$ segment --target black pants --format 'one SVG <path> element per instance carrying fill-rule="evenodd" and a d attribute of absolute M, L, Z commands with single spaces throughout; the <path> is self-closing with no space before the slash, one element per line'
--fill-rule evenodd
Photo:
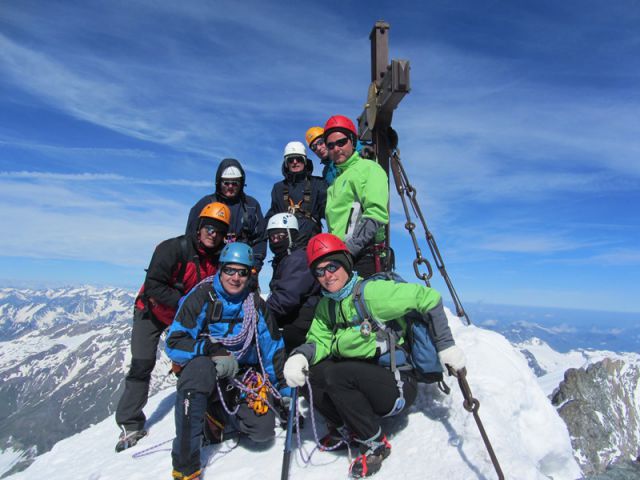
<path fill-rule="evenodd" d="M 389 369 L 367 361 L 357 360 L 338 360 L 327 359 L 311 367 L 309 379 L 312 390 L 314 405 L 327 420 L 337 426 L 346 425 L 360 440 L 366 440 L 378 434 L 381 418 L 392 410 L 399 393 L 395 378 Z M 414 402 L 417 394 L 417 382 L 412 374 L 403 374 L 404 387 L 405 409 Z"/>
<path fill-rule="evenodd" d="M 125 387 L 116 410 L 116 422 L 124 427 L 129 431 L 143 429 L 146 419 L 143 409 L 147 402 L 148 398 L 151 375 L 156 362 L 156 356 L 160 336 L 167 326 L 153 317 L 150 313 L 135 308 L 134 312 L 131 339 L 131 348 L 132 358 L 130 368 L 125 378 Z"/>
<path fill-rule="evenodd" d="M 201 356 L 193 359 L 182 369 L 177 386 L 178 393 L 176 398 L 175 413 L 175 420 L 176 436 L 173 443 L 172 453 L 173 469 L 185 475 L 190 475 L 200 469 L 200 452 L 206 408 L 211 396 L 217 396 L 216 382 L 217 376 L 214 362 L 209 357 Z M 230 421 L 237 427 L 240 432 L 246 435 L 255 442 L 264 442 L 274 438 L 275 414 L 271 408 L 265 415 L 258 415 L 248 406 L 246 402 L 242 402 L 237 413 L 234 418 L 225 420 Z M 235 404 L 231 403 L 228 408 L 235 408 Z"/>

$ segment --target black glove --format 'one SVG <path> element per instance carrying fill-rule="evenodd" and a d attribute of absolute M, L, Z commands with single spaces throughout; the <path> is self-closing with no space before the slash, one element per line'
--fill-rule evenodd
<path fill-rule="evenodd" d="M 205 337 L 203 341 L 204 341 L 203 352 L 205 356 L 209 356 L 211 357 L 220 355 L 224 355 L 228 354 L 228 352 L 221 343 L 216 342 L 212 342 L 209 337 Z"/>

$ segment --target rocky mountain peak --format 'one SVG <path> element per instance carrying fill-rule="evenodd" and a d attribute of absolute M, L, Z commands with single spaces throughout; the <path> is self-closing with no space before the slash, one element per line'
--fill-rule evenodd
<path fill-rule="evenodd" d="M 571 368 L 565 372 L 564 379 L 552 395 L 552 402 L 567 425 L 576 457 L 585 475 L 600 474 L 615 463 L 638 459 L 640 440 L 640 364 L 606 358 L 585 368 Z"/>

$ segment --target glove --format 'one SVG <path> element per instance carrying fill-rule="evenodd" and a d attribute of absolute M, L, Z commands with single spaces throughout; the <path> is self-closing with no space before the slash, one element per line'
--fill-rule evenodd
<path fill-rule="evenodd" d="M 464 354 L 462 350 L 457 345 L 453 345 L 443 350 L 438 353 L 439 359 L 442 365 L 448 366 L 452 368 L 456 372 L 461 369 L 465 367 L 466 363 L 466 359 Z"/>
<path fill-rule="evenodd" d="M 232 378 L 236 376 L 239 370 L 239 365 L 235 356 L 231 354 L 220 356 L 215 356 L 211 357 L 215 365 L 218 378 Z"/>
<path fill-rule="evenodd" d="M 283 372 L 287 385 L 291 387 L 300 387 L 304 385 L 306 381 L 306 372 L 309 366 L 308 362 L 305 356 L 301 354 L 294 354 L 285 363 Z"/>
<path fill-rule="evenodd" d="M 280 400 L 281 406 L 287 410 L 288 412 L 290 407 L 292 399 L 290 396 L 282 396 Z"/>
<path fill-rule="evenodd" d="M 210 357 L 223 356 L 228 355 L 229 353 L 220 342 L 212 342 L 208 336 L 202 340 L 203 344 L 202 349 L 203 354 Z"/>

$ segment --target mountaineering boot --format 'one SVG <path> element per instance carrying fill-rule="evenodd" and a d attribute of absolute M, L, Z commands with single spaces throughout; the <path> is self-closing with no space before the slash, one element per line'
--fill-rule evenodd
<path fill-rule="evenodd" d="M 355 435 L 345 426 L 337 427 L 333 425 L 328 425 L 329 432 L 320 439 L 321 449 L 323 451 L 338 451 L 347 449 L 349 445 L 355 441 Z"/>
<path fill-rule="evenodd" d="M 201 470 L 199 470 L 189 475 L 185 475 L 178 471 L 174 470 L 173 469 L 172 475 L 172 479 L 175 480 L 200 480 Z"/>
<path fill-rule="evenodd" d="M 115 448 L 116 452 L 120 452 L 128 448 L 135 446 L 139 440 L 147 435 L 147 431 L 143 429 L 139 430 L 128 430 L 123 426 L 121 426 L 122 430 L 120 434 L 119 440 Z"/>
<path fill-rule="evenodd" d="M 362 442 L 358 440 L 361 444 L 360 449 L 361 454 L 351 464 L 349 473 L 352 478 L 361 478 L 371 476 L 380 470 L 383 460 L 389 456 L 391 452 L 391 446 L 384 435 L 381 432 L 375 439 Z"/>

